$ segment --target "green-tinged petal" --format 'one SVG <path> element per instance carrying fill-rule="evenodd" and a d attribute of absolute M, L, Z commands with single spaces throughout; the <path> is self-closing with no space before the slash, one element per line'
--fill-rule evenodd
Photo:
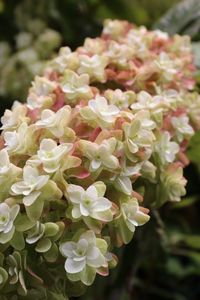
<path fill-rule="evenodd" d="M 97 190 L 98 195 L 99 197 L 103 197 L 105 193 L 106 189 L 106 186 L 102 181 L 98 181 L 93 184 Z"/>
<path fill-rule="evenodd" d="M 14 235 L 15 229 L 13 226 L 12 229 L 7 233 L 0 233 L 0 244 L 4 244 L 8 242 L 12 239 L 13 235 Z"/>
<path fill-rule="evenodd" d="M 87 266 L 86 267 L 80 274 L 80 278 L 83 283 L 88 286 L 92 285 L 92 284 L 94 281 L 96 274 L 96 270 L 94 268 Z"/>
<path fill-rule="evenodd" d="M 58 233 L 59 229 L 59 226 L 55 223 L 50 222 L 43 224 L 45 225 L 45 229 L 44 233 L 45 237 L 50 237 L 54 236 Z"/>
<path fill-rule="evenodd" d="M 50 240 L 51 239 L 45 238 L 42 239 L 38 242 L 36 247 L 35 250 L 40 253 L 42 253 L 46 252 L 50 249 L 52 244 Z"/>
<path fill-rule="evenodd" d="M 24 249 L 25 245 L 24 237 L 22 232 L 19 232 L 15 231 L 15 233 L 10 243 L 13 248 L 15 248 L 15 249 L 20 251 L 20 250 Z"/>
<path fill-rule="evenodd" d="M 35 221 L 39 220 L 40 217 L 42 213 L 44 205 L 44 201 L 40 200 L 42 199 L 37 199 L 31 206 L 27 206 L 25 207 L 27 215 L 30 219 L 31 221 Z"/>

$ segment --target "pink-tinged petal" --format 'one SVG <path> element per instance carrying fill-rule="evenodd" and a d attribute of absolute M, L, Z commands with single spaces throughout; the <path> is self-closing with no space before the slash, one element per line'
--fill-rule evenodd
<path fill-rule="evenodd" d="M 65 269 L 67 273 L 73 274 L 81 272 L 85 267 L 86 266 L 86 262 L 85 260 L 79 261 L 74 261 L 73 259 L 69 258 L 68 258 L 65 263 Z"/>

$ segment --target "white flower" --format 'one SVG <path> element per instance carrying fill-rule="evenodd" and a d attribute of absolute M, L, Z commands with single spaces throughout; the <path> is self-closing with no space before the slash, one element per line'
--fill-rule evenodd
<path fill-rule="evenodd" d="M 86 217 L 91 217 L 99 220 L 108 222 L 112 220 L 112 215 L 111 213 L 107 213 L 110 209 L 112 205 L 112 204 L 107 198 L 103 197 L 105 192 L 106 188 L 105 184 L 102 182 L 96 182 L 85 190 L 80 186 L 72 184 L 71 183 L 67 189 L 67 195 L 69 199 L 69 201 L 73 204 L 72 215 L 75 218 L 80 218 L 81 216 Z"/>
<path fill-rule="evenodd" d="M 135 93 L 132 91 L 123 92 L 119 89 L 115 89 L 117 90 L 107 90 L 104 95 L 108 99 L 109 103 L 115 105 L 119 108 L 121 109 L 124 108 L 128 108 L 131 103 L 135 100 Z"/>
<path fill-rule="evenodd" d="M 167 53 L 163 52 L 161 52 L 158 59 L 155 62 L 156 65 L 161 73 L 163 78 L 168 81 L 171 81 L 176 73 L 178 72 L 175 65 L 174 61 L 170 59 L 170 58 Z"/>
<path fill-rule="evenodd" d="M 57 171 L 60 167 L 61 165 L 61 161 L 65 155 L 70 152 L 74 144 L 68 143 L 57 145 L 57 144 L 54 140 L 50 139 L 43 139 L 40 145 L 40 149 L 38 150 L 37 154 L 39 161 L 43 164 L 43 168 L 45 172 L 49 173 L 53 173 Z"/>
<path fill-rule="evenodd" d="M 6 110 L 3 117 L 2 116 L 1 121 L 2 125 L 1 130 L 11 130 L 15 129 L 24 121 L 28 120 L 28 118 L 26 116 L 27 110 L 26 106 L 17 101 L 15 101 L 12 107 L 12 110 Z"/>
<path fill-rule="evenodd" d="M 53 101 L 52 93 L 51 95 L 43 96 L 39 96 L 35 93 L 30 91 L 30 92 L 27 98 L 27 107 L 32 110 L 35 109 L 41 108 L 41 107 L 45 108 L 49 107 L 53 104 L 54 100 Z"/>
<path fill-rule="evenodd" d="M 104 82 L 106 79 L 105 67 L 106 67 L 108 63 L 108 59 L 105 56 L 95 55 L 91 57 L 86 55 L 81 55 L 79 56 L 80 62 L 80 66 L 77 72 L 80 74 L 89 74 L 89 75 L 92 80 L 97 80 L 101 82 Z"/>
<path fill-rule="evenodd" d="M 50 62 L 49 65 L 50 69 L 52 67 L 53 70 L 57 70 L 58 72 L 63 73 L 66 69 L 75 70 L 78 66 L 79 62 L 78 55 L 76 52 L 71 52 L 70 48 L 68 47 L 62 47 L 59 52 L 59 55 Z"/>
<path fill-rule="evenodd" d="M 117 20 L 106 19 L 104 22 L 103 33 L 103 34 L 112 36 L 112 38 L 116 38 L 124 32 L 124 22 Z"/>
<path fill-rule="evenodd" d="M 56 113 L 49 109 L 46 109 L 42 111 L 41 115 L 41 119 L 38 121 L 36 123 L 37 128 L 44 128 L 49 130 L 55 137 L 59 138 L 63 136 L 66 128 L 69 123 L 71 119 L 71 107 L 69 106 L 65 106 L 56 112 Z"/>
<path fill-rule="evenodd" d="M 133 154 L 139 151 L 140 148 L 148 148 L 150 149 L 152 144 L 155 139 L 155 137 L 152 131 L 155 127 L 155 122 L 150 119 L 150 115 L 149 112 L 144 110 L 137 113 L 131 123 L 125 123 L 123 127 L 124 128 L 126 144 L 128 148 L 129 151 Z"/>
<path fill-rule="evenodd" d="M 89 101 L 88 106 L 82 108 L 80 111 L 81 116 L 88 121 L 92 121 L 94 124 L 98 124 L 101 127 L 111 127 L 120 111 L 117 107 L 117 106 L 111 104 L 110 106 L 107 101 L 107 100 L 99 95 L 98 94 L 95 98 Z"/>
<path fill-rule="evenodd" d="M 42 187 L 47 183 L 49 179 L 49 175 L 39 175 L 39 173 L 37 169 L 30 166 L 25 166 L 23 170 L 23 181 L 20 181 L 15 183 L 11 186 L 11 190 L 14 195 L 23 195 L 23 202 L 25 206 L 29 206 L 33 204 L 37 199 L 40 196 Z"/>
<path fill-rule="evenodd" d="M 9 172 L 11 168 L 11 164 L 10 162 L 8 153 L 6 149 L 5 148 L 1 150 L 0 151 L 0 179 L 6 176 Z"/>
<path fill-rule="evenodd" d="M 122 202 L 121 208 L 123 217 L 125 221 L 127 226 L 131 232 L 133 232 L 135 231 L 135 227 L 143 225 L 151 218 L 146 214 L 141 211 L 139 206 L 138 203 L 137 199 L 133 198 L 128 201 L 129 202 L 123 203 Z"/>
<path fill-rule="evenodd" d="M 171 142 L 170 140 L 170 136 L 169 132 L 165 131 L 164 133 L 163 131 L 157 143 L 155 144 L 154 149 L 157 154 L 159 157 L 162 163 L 162 164 L 174 162 L 176 154 L 179 152 L 179 145 L 175 142 Z"/>
<path fill-rule="evenodd" d="M 182 142 L 184 138 L 188 138 L 192 136 L 194 134 L 194 130 L 193 129 L 189 124 L 189 118 L 185 115 L 181 115 L 178 117 L 172 117 L 171 120 L 172 126 L 174 127 L 176 134 L 177 140 L 180 142 Z"/>
<path fill-rule="evenodd" d="M 152 110 L 157 112 L 161 112 L 162 110 L 163 101 L 162 96 L 152 96 L 148 93 L 144 91 L 142 91 L 138 93 L 137 98 L 137 102 L 136 102 L 131 105 L 131 109 L 138 111 L 137 110 L 147 109 Z"/>
<path fill-rule="evenodd" d="M 107 52 L 106 53 L 106 54 L 109 58 L 111 63 L 117 65 L 118 65 L 121 67 L 127 67 L 130 59 L 133 58 L 134 51 L 133 48 L 125 44 L 120 44 L 114 41 L 112 41 L 109 43 L 109 47 Z"/>
<path fill-rule="evenodd" d="M 76 274 L 84 271 L 87 265 L 88 266 L 94 268 L 99 268 L 106 265 L 107 263 L 105 258 L 98 247 L 97 247 L 95 234 L 91 231 L 87 231 L 81 235 L 77 243 L 75 242 L 66 242 L 62 244 L 61 243 L 60 250 L 62 254 L 62 255 L 66 257 L 65 268 L 66 272 L 70 274 Z M 82 279 L 82 276 L 80 276 L 80 279 Z"/>
<path fill-rule="evenodd" d="M 63 79 L 61 83 L 61 87 L 62 91 L 66 94 L 68 99 L 72 101 L 82 98 L 84 99 L 88 99 L 92 97 L 93 94 L 89 85 L 89 75 L 87 74 L 78 75 L 74 72 L 70 70 L 66 70 L 68 71 L 65 71 Z"/>
<path fill-rule="evenodd" d="M 12 131 L 7 131 L 3 133 L 3 135 L 5 142 L 6 149 L 9 153 L 10 154 L 18 154 L 25 153 L 25 152 L 27 149 L 27 139 L 30 137 L 29 128 L 27 124 L 28 123 L 23 122 L 18 128 L 16 132 L 16 130 Z"/>
<path fill-rule="evenodd" d="M 20 208 L 17 204 L 10 208 L 6 203 L 1 203 L 0 206 L 0 233 L 6 233 L 10 232 L 13 228 L 14 224 L 13 223 L 15 219 L 19 212 Z"/>
<path fill-rule="evenodd" d="M 32 84 L 32 89 L 31 87 L 30 91 L 35 93 L 38 96 L 47 96 L 55 90 L 57 86 L 57 83 L 49 80 L 47 78 L 43 77 L 36 76 L 35 79 Z"/>
<path fill-rule="evenodd" d="M 115 169 L 119 167 L 119 162 L 117 158 L 113 155 L 113 153 L 116 149 L 117 144 L 117 140 L 114 137 L 107 140 L 104 140 L 101 144 L 93 143 L 89 141 L 83 140 L 80 142 L 81 148 L 82 146 L 84 156 L 86 156 L 90 161 L 90 171 L 93 172 L 99 169 L 100 168 Z"/>
<path fill-rule="evenodd" d="M 105 49 L 105 45 L 106 47 L 105 41 L 100 38 L 86 38 L 84 42 L 84 44 L 82 48 L 81 46 L 81 50 L 85 50 L 87 53 L 96 54 L 101 54 Z"/>

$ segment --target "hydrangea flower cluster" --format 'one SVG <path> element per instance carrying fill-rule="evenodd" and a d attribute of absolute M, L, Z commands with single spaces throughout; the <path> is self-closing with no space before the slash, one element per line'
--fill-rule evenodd
<path fill-rule="evenodd" d="M 43 76 L 36 76 L 31 86 L 25 105 L 15 101 L 12 110 L 7 110 L 1 119 L 2 125 L 0 160 L 0 286 L 2 295 L 9 295 L 9 300 L 14 295 L 30 295 L 34 290 L 41 291 L 43 287 L 66 287 L 66 283 L 75 282 L 77 290 L 80 284 L 91 285 L 97 273 L 106 277 L 110 269 L 118 263 L 114 252 L 115 248 L 130 242 L 137 227 L 145 224 L 149 219 L 149 209 L 160 206 L 167 201 L 179 201 L 185 193 L 186 181 L 183 176 L 183 168 L 188 162 L 185 152 L 189 139 L 200 126 L 200 96 L 193 92 L 194 85 L 193 74 L 194 67 L 189 38 L 176 35 L 171 37 L 160 31 L 149 31 L 144 27 L 137 27 L 125 21 L 106 20 L 101 37 L 94 39 L 87 38 L 83 46 L 73 52 L 67 47 L 62 48 L 56 58 L 49 62 Z"/>

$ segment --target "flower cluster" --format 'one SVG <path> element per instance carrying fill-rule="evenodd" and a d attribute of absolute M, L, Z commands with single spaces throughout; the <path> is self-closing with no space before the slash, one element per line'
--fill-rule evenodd
<path fill-rule="evenodd" d="M 12 110 L 7 110 L 1 120 L 2 124 L 0 159 L 0 249 L 2 258 L 0 262 L 0 286 L 2 293 L 26 295 L 38 285 L 47 287 L 48 277 L 52 283 L 56 271 L 56 283 L 66 281 L 91 285 L 97 273 L 104 276 L 108 274 L 108 270 L 116 265 L 117 259 L 113 252 L 115 248 L 130 242 L 137 227 L 145 224 L 149 219 L 149 209 L 160 206 L 167 201 L 179 201 L 184 194 L 186 181 L 183 176 L 183 168 L 188 162 L 185 152 L 189 139 L 200 126 L 199 111 L 199 96 L 192 91 L 194 86 L 192 57 L 189 37 L 171 36 L 159 31 L 148 31 L 143 27 L 138 28 L 125 21 L 106 20 L 101 37 L 94 39 L 86 39 L 84 45 L 73 52 L 67 47 L 61 48 L 58 56 L 48 63 L 43 76 L 35 78 L 25 104 L 14 103 Z M 12 285 L 12 289 L 7 288 Z"/>

